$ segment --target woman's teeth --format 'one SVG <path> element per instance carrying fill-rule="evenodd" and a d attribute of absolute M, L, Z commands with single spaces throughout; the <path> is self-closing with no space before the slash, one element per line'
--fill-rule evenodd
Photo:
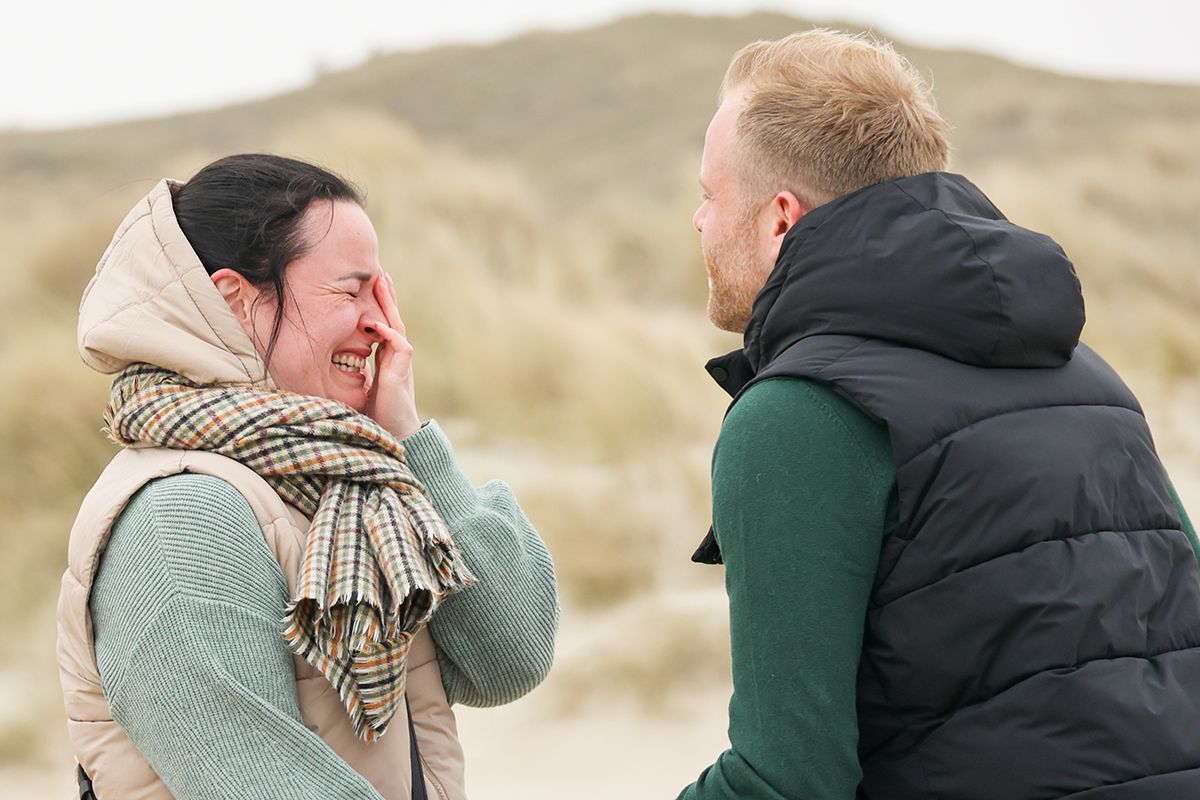
<path fill-rule="evenodd" d="M 339 369 L 350 373 L 361 372 L 367 362 L 365 358 L 349 354 L 339 354 L 332 357 L 332 363 Z"/>

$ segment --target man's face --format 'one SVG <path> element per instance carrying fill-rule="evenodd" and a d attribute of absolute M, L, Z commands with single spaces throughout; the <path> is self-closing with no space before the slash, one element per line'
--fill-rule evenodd
<path fill-rule="evenodd" d="M 712 323 L 722 329 L 739 333 L 744 332 L 750 318 L 752 304 L 773 268 L 774 262 L 761 230 L 760 212 L 763 206 L 744 196 L 740 176 L 734 161 L 736 154 L 736 121 L 745 102 L 744 92 L 738 90 L 728 95 L 714 116 L 706 132 L 700 174 L 700 181 L 704 196 L 693 218 L 693 225 L 699 233 L 708 276 L 709 292 L 707 311 Z"/>

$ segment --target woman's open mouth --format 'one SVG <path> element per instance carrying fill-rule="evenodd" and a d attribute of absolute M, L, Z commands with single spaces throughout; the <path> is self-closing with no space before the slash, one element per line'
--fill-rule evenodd
<path fill-rule="evenodd" d="M 339 370 L 348 374 L 365 376 L 364 369 L 366 365 L 366 358 L 352 354 L 346 353 L 340 353 L 334 355 L 331 360 L 334 366 Z"/>

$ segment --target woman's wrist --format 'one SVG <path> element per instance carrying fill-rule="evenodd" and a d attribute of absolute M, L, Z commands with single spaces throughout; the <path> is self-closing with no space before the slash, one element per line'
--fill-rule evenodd
<path fill-rule="evenodd" d="M 403 440 L 416 433 L 421 429 L 423 423 L 419 419 L 411 421 L 407 421 L 389 426 L 385 426 L 394 437 L 399 440 Z"/>
<path fill-rule="evenodd" d="M 396 438 L 401 440 L 417 432 L 423 425 L 414 405 L 402 410 L 391 409 L 387 412 L 379 408 L 373 403 L 369 403 L 364 413 Z"/>

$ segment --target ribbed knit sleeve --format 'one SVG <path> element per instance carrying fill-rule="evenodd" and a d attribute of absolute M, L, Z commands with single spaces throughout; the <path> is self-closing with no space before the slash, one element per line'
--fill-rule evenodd
<path fill-rule="evenodd" d="M 861 777 L 857 748 L 856 683 L 867 609 L 884 533 L 895 513 L 890 500 L 895 477 L 886 431 L 825 386 L 791 377 L 760 382 L 745 393 L 725 419 L 713 458 L 713 524 L 724 560 L 730 611 L 733 693 L 729 706 L 729 748 L 681 796 L 682 800 L 731 800 L 735 798 L 853 800 Z"/>
<path fill-rule="evenodd" d="M 1198 561 L 1200 564 L 1200 540 L 1191 521 L 1173 484 L 1168 477 L 1168 490 L 1180 514 L 1184 531 L 1187 536 Z"/>
<path fill-rule="evenodd" d="M 509 486 L 496 480 L 475 489 L 456 462 L 452 446 L 436 422 L 432 420 L 404 441 L 411 468 L 427 487 L 439 513 L 444 517 L 477 583 L 442 602 L 429 627 L 436 644 L 443 682 L 450 702 L 480 707 L 504 704 L 527 694 L 543 680 L 552 665 L 559 610 L 554 567 L 546 546 L 520 508 Z"/>
<path fill-rule="evenodd" d="M 287 598 L 285 580 L 244 497 L 226 482 L 208 475 L 182 474 L 151 481 L 130 501 L 114 528 L 93 587 L 91 606 L 96 654 L 103 686 L 113 715 L 175 796 L 184 800 L 217 800 L 221 798 L 379 798 L 373 787 L 303 725 L 296 696 L 294 666 L 281 637 L 280 621 Z"/>

